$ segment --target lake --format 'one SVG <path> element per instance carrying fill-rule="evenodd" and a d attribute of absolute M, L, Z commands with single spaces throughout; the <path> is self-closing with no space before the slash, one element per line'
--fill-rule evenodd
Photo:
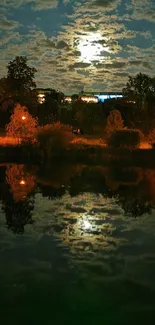
<path fill-rule="evenodd" d="M 0 168 L 0 303 L 1 321 L 5 324 L 77 324 L 132 324 L 154 324 L 155 316 L 155 176 L 155 169 L 129 168 L 110 168 L 102 166 L 70 165 L 49 165 L 41 167 L 12 164 L 2 164 Z"/>

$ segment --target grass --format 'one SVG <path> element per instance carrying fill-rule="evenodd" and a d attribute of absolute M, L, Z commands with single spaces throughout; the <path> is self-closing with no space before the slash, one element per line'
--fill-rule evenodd
<path fill-rule="evenodd" d="M 10 137 L 4 136 L 6 137 L 0 137 L 0 146 L 14 146 L 20 144 L 20 139 L 18 138 Z"/>
<path fill-rule="evenodd" d="M 105 143 L 104 143 L 103 139 L 99 138 L 97 139 L 93 138 L 89 138 L 80 137 L 73 139 L 71 142 L 71 144 L 76 145 L 92 146 L 96 146 L 105 147 Z"/>
<path fill-rule="evenodd" d="M 76 137 L 78 138 L 74 138 L 71 142 L 71 144 L 81 146 L 94 146 L 105 147 L 106 145 L 103 139 L 99 138 L 87 137 Z M 14 146 L 20 144 L 20 139 L 18 138 L 4 136 L 0 136 L 0 146 Z M 145 140 L 140 145 L 140 149 L 151 149 L 151 145 Z"/>

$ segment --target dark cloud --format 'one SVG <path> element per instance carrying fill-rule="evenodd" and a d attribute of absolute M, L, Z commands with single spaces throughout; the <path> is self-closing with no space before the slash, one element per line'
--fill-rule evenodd
<path fill-rule="evenodd" d="M 106 63 L 100 63 L 96 64 L 96 68 L 101 69 L 99 68 L 104 68 L 109 70 L 114 69 L 121 69 L 126 67 L 128 65 L 126 64 L 128 63 L 119 61 L 117 62 L 113 62 L 108 64 Z"/>
<path fill-rule="evenodd" d="M 0 15 L 0 29 L 3 30 L 13 30 L 18 28 L 19 27 L 19 23 L 16 21 L 12 20 L 8 20 L 4 15 Z"/>
<path fill-rule="evenodd" d="M 69 67 L 71 70 L 74 69 L 81 69 L 79 68 L 83 69 L 87 68 L 92 64 L 88 63 L 82 62 L 76 62 L 78 63 L 74 63 L 74 64 L 69 66 Z"/>
<path fill-rule="evenodd" d="M 100 7 L 107 10 L 112 10 L 116 8 L 120 2 L 120 0 L 92 0 L 91 3 L 92 6 L 95 7 Z"/>
<path fill-rule="evenodd" d="M 154 0 L 132 0 L 132 3 L 130 7 L 133 11 L 133 18 L 139 20 L 147 20 L 153 22 L 155 22 L 155 4 Z"/>
<path fill-rule="evenodd" d="M 129 73 L 125 72 L 118 72 L 114 73 L 114 75 L 121 78 L 128 77 L 129 75 Z"/>
<path fill-rule="evenodd" d="M 58 41 L 56 45 L 56 48 L 59 49 L 65 49 L 63 48 L 68 49 L 69 49 L 69 47 L 67 43 L 65 41 L 61 40 L 62 41 Z"/>
<path fill-rule="evenodd" d="M 129 64 L 132 66 L 142 66 L 147 69 L 152 69 L 152 66 L 149 62 L 141 60 L 131 60 L 133 61 L 129 61 Z"/>

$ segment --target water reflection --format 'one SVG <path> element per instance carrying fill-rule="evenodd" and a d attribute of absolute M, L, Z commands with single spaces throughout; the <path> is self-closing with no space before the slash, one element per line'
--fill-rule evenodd
<path fill-rule="evenodd" d="M 82 312 L 86 313 L 86 323 L 91 312 L 95 314 L 94 324 L 98 316 L 102 315 L 97 324 L 105 317 L 105 323 L 114 324 L 117 317 L 119 324 L 131 324 L 126 320 L 137 311 L 137 322 L 132 322 L 138 324 L 140 314 L 143 321 L 146 311 L 154 310 L 154 298 L 155 288 L 154 279 L 155 265 L 154 230 L 155 226 L 154 211 L 155 200 L 154 193 L 155 188 L 153 179 L 155 174 L 154 170 L 144 170 L 140 168 L 109 168 L 102 166 L 91 167 L 83 165 L 65 166 L 45 166 L 41 170 L 37 167 L 18 165 L 6 165 L 0 167 L 0 197 L 2 211 L 0 221 L 0 236 L 2 244 L 0 248 L 0 267 L 1 306 L 11 321 L 15 322 L 21 312 L 21 324 L 23 320 L 23 311 L 30 310 L 30 319 L 33 314 L 38 323 L 48 323 L 56 310 L 56 321 L 60 313 L 62 315 L 61 324 L 64 320 L 64 316 L 73 313 L 72 319 L 79 317 L 77 324 L 80 324 Z M 124 314 L 118 314 L 118 310 L 124 310 Z M 24 317 L 25 324 L 30 323 Z M 10 310 L 15 314 L 13 319 Z M 23 236 L 16 236 L 12 232 Z M 49 313 L 45 312 L 47 307 Z"/>
<path fill-rule="evenodd" d="M 1 198 L 2 204 L 2 209 L 5 214 L 6 219 L 6 223 L 11 230 L 18 233 L 23 233 L 25 225 L 33 223 L 33 212 L 35 201 L 35 195 L 38 191 L 43 197 L 54 200 L 63 198 L 67 193 L 72 199 L 83 193 L 92 193 L 97 197 L 101 196 L 103 203 L 105 199 L 113 199 L 116 205 L 122 209 L 124 215 L 135 217 L 139 217 L 147 214 L 151 214 L 155 204 L 155 170 L 144 170 L 140 168 L 109 168 L 100 166 L 72 165 L 55 165 L 45 166 L 41 169 L 15 164 L 8 164 L 5 166 L 1 166 L 0 171 L 1 185 L 3 194 Z M 80 221 L 79 226 L 81 230 L 93 233 L 94 226 L 93 226 L 87 210 Z M 82 213 L 81 207 L 76 207 L 76 213 Z M 97 212 L 101 215 L 102 209 Z M 75 211 L 72 209 L 73 215 Z"/>
<path fill-rule="evenodd" d="M 6 181 L 10 188 L 10 192 L 11 192 L 15 201 L 20 201 L 24 200 L 27 195 L 34 189 L 35 185 L 35 176 L 29 173 L 26 169 L 24 165 L 11 164 L 7 164 L 9 165 L 6 165 Z"/>
<path fill-rule="evenodd" d="M 8 164 L 5 168 L 5 174 L 4 183 L 2 184 L 3 192 L 1 200 L 2 202 L 2 211 L 4 212 L 6 219 L 6 223 L 9 229 L 10 229 L 15 233 L 23 233 L 25 225 L 33 223 L 32 213 L 34 208 L 35 199 L 34 194 L 34 189 L 36 185 L 35 182 L 35 176 L 29 173 L 24 165 Z"/>
<path fill-rule="evenodd" d="M 25 225 L 34 223 L 33 222 L 32 214 L 34 207 L 34 203 L 35 201 L 33 197 L 26 197 L 24 200 L 20 201 L 15 201 L 11 194 L 6 198 L 2 200 L 2 210 L 5 214 L 6 219 L 6 223 L 9 229 L 10 229 L 15 233 L 20 234 L 24 233 L 24 229 Z"/>

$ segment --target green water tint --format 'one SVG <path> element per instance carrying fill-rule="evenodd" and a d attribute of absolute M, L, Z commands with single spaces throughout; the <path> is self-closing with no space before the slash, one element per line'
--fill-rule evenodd
<path fill-rule="evenodd" d="M 88 324 L 92 323 L 99 324 L 146 324 L 153 324 L 155 317 L 155 283 L 154 279 L 155 269 L 155 212 L 154 208 L 155 200 L 154 194 L 155 186 L 154 180 L 155 170 L 144 170 L 139 168 L 121 169 L 99 167 L 75 166 L 51 166 L 41 170 L 37 168 L 20 165 L 7 165 L 0 168 L 1 206 L 0 227 L 0 302 L 1 320 L 7 324 L 56 324 Z"/>

